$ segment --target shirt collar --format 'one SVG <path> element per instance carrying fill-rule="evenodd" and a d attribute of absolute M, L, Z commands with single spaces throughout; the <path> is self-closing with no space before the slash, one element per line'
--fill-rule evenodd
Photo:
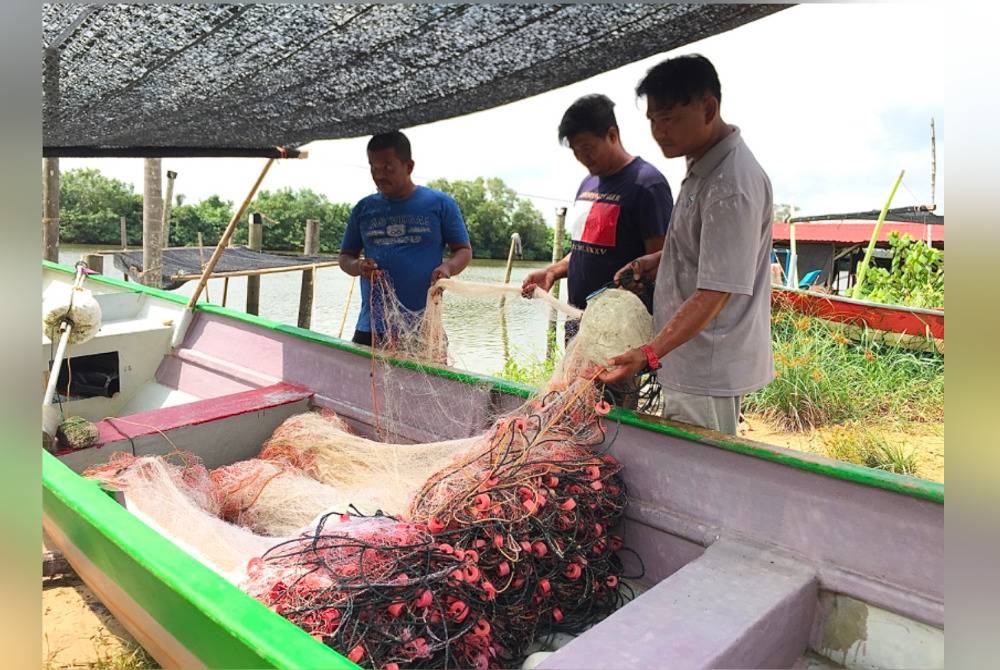
<path fill-rule="evenodd" d="M 741 136 L 739 128 L 733 125 L 729 125 L 732 131 L 712 147 L 699 159 L 695 163 L 688 162 L 688 171 L 702 178 L 709 176 L 718 166 L 726 155 L 732 151 L 741 140 Z"/>

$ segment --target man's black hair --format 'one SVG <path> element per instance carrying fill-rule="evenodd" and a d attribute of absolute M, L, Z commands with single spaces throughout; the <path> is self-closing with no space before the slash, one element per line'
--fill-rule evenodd
<path fill-rule="evenodd" d="M 398 158 L 405 163 L 411 160 L 412 156 L 410 143 L 407 137 L 399 130 L 392 131 L 376 134 L 372 136 L 367 145 L 367 152 L 379 151 L 393 147 Z"/>
<path fill-rule="evenodd" d="M 636 89 L 636 96 L 653 99 L 660 105 L 671 107 L 677 104 L 686 105 L 696 98 L 708 94 L 714 96 L 721 104 L 721 85 L 715 68 L 707 58 L 698 54 L 691 54 L 668 59 L 650 68 L 645 76 L 639 83 Z"/>
<path fill-rule="evenodd" d="M 603 138 L 611 127 L 618 127 L 613 109 L 615 104 L 611 99 L 602 94 L 589 94 L 578 99 L 566 110 L 558 127 L 559 141 L 564 144 L 575 134 L 586 131 Z"/>

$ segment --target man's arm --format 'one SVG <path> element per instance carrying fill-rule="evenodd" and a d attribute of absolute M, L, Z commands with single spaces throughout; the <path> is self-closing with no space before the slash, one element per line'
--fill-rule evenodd
<path fill-rule="evenodd" d="M 349 275 L 355 277 L 360 275 L 371 280 L 378 270 L 377 264 L 374 260 L 366 258 L 361 260 L 359 257 L 360 251 L 348 250 L 341 250 L 339 257 L 339 265 L 342 270 Z"/>
<path fill-rule="evenodd" d="M 670 320 L 654 337 L 650 345 L 657 357 L 662 358 L 678 347 L 691 339 L 705 328 L 725 306 L 731 294 L 707 289 L 697 289 L 680 307 Z M 639 349 L 631 349 L 609 360 L 607 365 L 615 369 L 600 374 L 598 378 L 606 384 L 620 383 L 632 377 L 646 366 L 647 358 L 644 352 Z"/>
<path fill-rule="evenodd" d="M 531 297 L 536 286 L 548 292 L 554 284 L 560 279 L 565 278 L 568 274 L 568 270 L 571 254 L 570 252 L 560 260 L 544 268 L 533 271 L 526 276 L 522 284 L 522 294 L 525 297 Z"/>
<path fill-rule="evenodd" d="M 470 245 L 466 244 L 452 244 L 450 247 L 452 252 L 450 258 L 446 260 L 432 272 L 431 281 L 432 286 L 438 279 L 445 278 L 449 278 L 462 272 L 472 260 L 472 250 Z"/>
<path fill-rule="evenodd" d="M 665 235 L 656 236 L 644 239 L 644 243 L 645 251 L 647 255 L 661 251 L 663 247 L 665 239 Z"/>

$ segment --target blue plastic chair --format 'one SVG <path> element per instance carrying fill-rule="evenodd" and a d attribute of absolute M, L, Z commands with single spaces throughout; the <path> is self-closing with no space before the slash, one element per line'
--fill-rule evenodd
<path fill-rule="evenodd" d="M 821 273 L 821 270 L 814 270 L 809 272 L 801 279 L 799 283 L 798 288 L 803 289 L 808 289 L 817 279 Z"/>

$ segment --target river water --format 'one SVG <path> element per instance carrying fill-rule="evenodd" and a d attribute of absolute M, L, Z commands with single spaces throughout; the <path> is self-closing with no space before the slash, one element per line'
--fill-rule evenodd
<path fill-rule="evenodd" d="M 506 329 L 508 355 L 523 366 L 544 359 L 549 310 L 538 303 L 519 298 L 507 299 L 502 320 L 498 300 L 454 295 L 445 292 L 444 324 L 449 340 L 449 351 L 454 367 L 494 376 L 504 367 L 504 325 Z M 360 291 L 356 280 L 351 290 L 352 279 L 336 266 L 316 270 L 311 330 L 350 340 L 360 308 Z M 287 272 L 261 276 L 259 316 L 283 323 L 297 325 L 301 272 Z M 475 260 L 458 278 L 464 280 L 503 284 L 506 261 Z M 246 277 L 229 279 L 225 306 L 238 311 L 246 310 Z M 65 244 L 60 247 L 60 262 L 71 266 L 85 255 L 109 248 L 105 247 Z M 528 272 L 547 263 L 514 261 L 509 282 L 519 285 Z M 207 287 L 207 302 L 222 304 L 224 279 L 211 279 Z M 104 271 L 109 277 L 123 278 L 123 273 L 115 267 L 111 255 L 104 255 Z M 173 292 L 188 297 L 193 293 L 197 282 L 191 280 Z M 562 319 L 560 315 L 558 341 L 562 341 Z M 560 294 L 566 296 L 565 279 Z"/>

